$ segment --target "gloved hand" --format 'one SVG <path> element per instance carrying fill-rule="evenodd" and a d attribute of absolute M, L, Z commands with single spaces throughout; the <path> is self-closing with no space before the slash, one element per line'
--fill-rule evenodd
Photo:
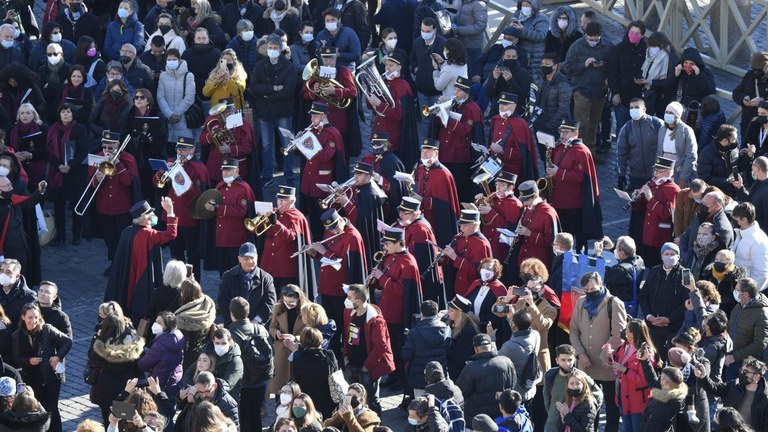
<path fill-rule="evenodd" d="M 700 422 L 700 421 L 696 415 L 696 411 L 694 410 L 688 410 L 687 413 L 688 421 L 691 423 L 696 424 Z"/>

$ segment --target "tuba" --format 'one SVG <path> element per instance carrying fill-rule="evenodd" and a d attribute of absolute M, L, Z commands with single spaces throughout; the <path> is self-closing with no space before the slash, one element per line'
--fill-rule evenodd
<path fill-rule="evenodd" d="M 315 92 L 313 86 L 310 86 L 310 79 L 314 78 L 317 83 L 322 87 L 330 85 L 336 89 L 344 89 L 343 85 L 334 79 L 320 76 L 319 72 L 318 59 L 312 59 L 305 67 L 302 73 L 302 78 L 305 82 L 305 87 L 312 95 L 325 101 L 330 105 L 340 109 L 345 109 L 351 105 L 351 98 L 346 98 L 338 99 L 332 95 L 328 96 L 324 95 L 320 92 Z"/>
<path fill-rule="evenodd" d="M 259 236 L 266 232 L 268 229 L 272 227 L 272 223 L 269 221 L 269 217 L 265 215 L 258 215 L 255 217 L 250 219 L 246 218 L 244 222 L 244 226 L 249 232 L 253 232 L 257 236 Z"/>
<path fill-rule="evenodd" d="M 204 127 L 211 135 L 213 142 L 220 151 L 222 145 L 234 146 L 237 143 L 231 131 L 226 126 L 226 119 L 223 114 L 227 107 L 227 103 L 220 103 L 211 107 L 209 111 L 209 115 L 215 115 L 218 117 L 211 118 L 205 123 Z"/>
<path fill-rule="evenodd" d="M 369 98 L 374 95 L 391 107 L 395 107 L 395 102 L 389 90 L 381 76 L 374 62 L 376 55 L 361 64 L 356 69 L 355 81 L 362 92 Z M 376 110 L 374 110 L 378 116 L 384 116 Z"/>

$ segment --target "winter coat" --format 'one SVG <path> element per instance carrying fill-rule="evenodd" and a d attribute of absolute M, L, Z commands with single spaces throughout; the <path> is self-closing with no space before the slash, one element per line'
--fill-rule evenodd
<path fill-rule="evenodd" d="M 230 394 L 238 401 L 241 387 L 241 382 L 244 372 L 244 368 L 239 345 L 238 346 L 233 340 L 230 344 L 230 349 L 220 357 L 216 354 L 212 343 L 209 344 L 206 350 L 209 355 L 216 358 L 216 367 L 213 372 L 215 377 L 227 383 Z"/>
<path fill-rule="evenodd" d="M 413 426 L 409 424 L 405 426 L 404 432 L 449 432 L 450 430 L 449 426 L 436 405 L 428 408 L 427 414 L 428 420 L 421 425 Z"/>
<path fill-rule="evenodd" d="M 642 257 L 635 255 L 619 262 L 613 266 L 606 266 L 605 273 L 604 282 L 610 293 L 618 297 L 624 302 L 636 301 L 639 299 L 640 289 L 645 270 L 645 266 Z M 635 282 L 633 286 L 633 278 Z"/>
<path fill-rule="evenodd" d="M 288 38 L 288 44 L 293 44 L 302 28 L 299 10 L 293 7 L 288 7 L 281 21 L 277 25 L 271 18 L 271 14 L 273 11 L 273 7 L 268 7 L 263 14 L 262 27 L 259 29 L 262 34 L 272 34 L 278 27 L 285 32 Z"/>
<path fill-rule="evenodd" d="M 514 332 L 511 338 L 502 345 L 498 352 L 499 356 L 505 356 L 511 360 L 515 368 L 516 376 L 522 378 L 517 380 L 514 390 L 521 394 L 525 401 L 533 399 L 537 388 L 533 386 L 526 391 L 526 387 L 527 383 L 522 379 L 530 354 L 534 353 L 538 354 L 541 344 L 541 340 L 538 333 L 530 329 L 527 330 Z"/>
<path fill-rule="evenodd" d="M 164 13 L 170 15 L 172 20 L 178 21 L 176 14 L 172 8 L 167 9 L 163 8 L 158 5 L 154 5 L 154 6 L 150 8 L 146 14 L 144 21 L 145 25 L 145 31 L 152 34 L 157 31 L 157 21 L 160 15 Z M 151 37 L 149 39 L 151 42 Z"/>
<path fill-rule="evenodd" d="M 93 38 L 96 42 L 105 40 L 102 35 L 100 22 L 97 16 L 88 12 L 83 12 L 80 17 L 75 21 L 72 20 L 72 14 L 68 8 L 63 8 L 56 21 L 61 27 L 63 40 L 68 40 L 76 43 L 82 35 L 87 35 Z"/>
<path fill-rule="evenodd" d="M 646 269 L 645 282 L 639 294 L 640 307 L 645 315 L 649 314 L 659 317 L 667 317 L 670 321 L 669 325 L 664 327 L 657 327 L 649 324 L 649 329 L 656 345 L 659 339 L 653 336 L 657 333 L 663 335 L 668 339 L 675 334 L 682 324 L 685 312 L 684 302 L 689 298 L 688 289 L 682 286 L 682 265 L 677 265 L 667 274 L 661 264 L 650 269 Z"/>
<path fill-rule="evenodd" d="M 219 315 L 223 317 L 225 326 L 231 323 L 229 311 L 229 305 L 233 297 L 242 296 L 250 303 L 249 319 L 258 319 L 261 323 L 266 323 L 272 315 L 272 311 L 276 301 L 276 296 L 273 277 L 261 269 L 257 268 L 252 279 L 250 291 L 246 285 L 245 276 L 240 266 L 238 265 L 225 272 L 221 278 L 217 300 L 217 304 L 219 308 Z"/>
<path fill-rule="evenodd" d="M 364 362 L 364 366 L 370 373 L 371 379 L 375 380 L 394 371 L 395 369 L 394 359 L 388 329 L 380 308 L 378 306 L 368 304 L 366 312 L 366 317 L 364 333 L 365 337 L 367 357 Z M 353 315 L 355 310 L 346 310 L 344 316 L 344 331 L 343 335 L 348 335 Z M 344 356 L 348 355 L 348 344 L 344 343 Z"/>
<path fill-rule="evenodd" d="M 706 114 L 701 113 L 699 127 L 697 133 L 697 141 L 699 144 L 699 152 L 701 153 L 703 149 L 713 145 L 713 141 L 720 126 L 727 123 L 726 116 L 722 110 L 718 110 L 716 113 Z"/>
<path fill-rule="evenodd" d="M 95 102 L 99 102 L 102 98 L 105 90 L 110 80 L 104 74 L 92 90 Z M 128 91 L 129 100 L 133 100 L 132 99 L 134 92 L 134 88 L 128 80 L 124 74 L 119 80 L 127 87 Z M 106 68 L 105 71 L 106 74 Z"/>
<path fill-rule="evenodd" d="M 176 311 L 180 306 L 180 288 L 178 287 L 174 288 L 166 285 L 163 285 L 153 290 L 144 318 L 153 323 L 159 313 L 163 311 Z"/>
<path fill-rule="evenodd" d="M 199 28 L 205 28 L 208 30 L 210 43 L 218 49 L 221 50 L 226 46 L 228 40 L 226 35 L 220 25 L 221 19 L 218 15 L 214 15 L 207 18 L 196 27 Z M 188 47 L 194 46 L 194 31 L 189 31 L 185 41 Z M 189 21 L 181 23 L 182 25 L 189 26 Z"/>
<path fill-rule="evenodd" d="M 19 324 L 19 320 L 21 315 L 21 310 L 26 303 L 37 303 L 37 293 L 28 287 L 24 276 L 20 276 L 19 280 L 15 283 L 12 289 L 7 293 L 0 287 L 0 306 L 2 306 L 5 312 L 5 316 L 9 317 L 11 323 L 7 328 L 12 332 L 16 330 Z"/>
<path fill-rule="evenodd" d="M 367 408 L 355 416 L 350 410 L 342 415 L 337 412 L 335 412 L 331 418 L 327 419 L 323 422 L 323 426 L 328 427 L 335 427 L 348 432 L 372 432 L 375 427 L 380 425 L 381 421 L 377 413 Z"/>
<path fill-rule="evenodd" d="M 151 50 L 151 45 L 152 39 L 156 36 L 162 36 L 165 42 L 165 51 L 174 48 L 178 49 L 180 54 L 184 54 L 186 47 L 184 40 L 171 28 L 166 34 L 162 34 L 159 30 L 154 31 L 147 39 L 144 49 L 145 52 Z M 145 30 L 149 30 L 145 28 Z"/>
<path fill-rule="evenodd" d="M 275 65 L 267 58 L 262 60 L 257 63 L 250 78 L 249 88 L 251 105 L 260 119 L 267 121 L 274 121 L 278 119 L 290 117 L 294 114 L 293 109 L 294 104 L 292 99 L 297 85 L 297 75 L 290 61 L 281 55 Z M 275 92 L 273 87 L 277 85 L 284 86 L 280 91 Z"/>
<path fill-rule="evenodd" d="M 709 376 L 699 380 L 704 389 L 713 396 L 718 396 L 722 398 L 722 406 L 729 407 L 739 410 L 742 401 L 746 395 L 746 385 L 741 385 L 739 378 L 725 382 L 719 380 L 712 380 Z M 761 378 L 754 393 L 754 398 L 750 407 L 751 413 L 751 418 L 745 420 L 757 431 L 763 431 L 768 429 L 768 387 L 764 378 Z"/>
<path fill-rule="evenodd" d="M 528 311 L 532 318 L 531 330 L 538 333 L 540 342 L 537 356 L 541 370 L 546 371 L 551 367 L 550 352 L 548 345 L 549 332 L 553 325 L 556 327 L 556 323 L 559 307 L 554 305 L 547 300 L 544 296 L 541 296 L 535 300 L 533 305 L 518 301 L 514 305 L 515 312 L 524 309 Z"/>
<path fill-rule="evenodd" d="M 211 78 L 209 77 L 203 89 L 203 94 L 211 100 L 212 104 L 215 104 L 224 99 L 232 98 L 235 104 L 235 110 L 241 110 L 244 108 L 245 102 L 243 98 L 245 87 L 245 81 L 237 79 L 229 78 L 225 82 L 221 83 L 216 82 L 216 78 Z"/>
<path fill-rule="evenodd" d="M 27 64 L 30 69 L 34 71 L 47 64 L 48 64 L 47 57 L 47 47 L 50 42 L 48 41 L 40 40 L 32 46 Z M 62 47 L 64 61 L 70 64 L 74 61 L 76 47 L 74 43 L 63 38 L 58 44 Z"/>
<path fill-rule="evenodd" d="M 222 52 L 212 44 L 202 46 L 196 46 L 188 48 L 180 58 L 186 62 L 185 69 L 193 75 L 195 84 L 194 91 L 199 98 L 206 100 L 202 94 L 202 90 L 210 73 L 218 63 Z M 181 72 L 183 62 L 180 62 L 180 66 L 175 72 Z M 175 142 L 174 139 L 169 138 L 170 141 Z M 188 84 L 188 94 L 190 87 Z"/>
<path fill-rule="evenodd" d="M 337 67 L 348 66 L 359 61 L 361 54 L 361 44 L 355 31 L 340 24 L 336 36 L 332 36 L 328 30 L 324 28 L 318 32 L 315 39 L 321 46 L 324 40 L 326 46 L 337 47 L 339 54 L 338 53 Z"/>
<path fill-rule="evenodd" d="M 460 388 L 465 399 L 464 411 L 466 423 L 470 424 L 475 415 L 483 413 L 495 418 L 501 414 L 496 399 L 496 393 L 509 388 L 515 388 L 517 377 L 514 365 L 510 359 L 495 352 L 481 352 L 472 356 L 470 361 L 464 368 L 455 384 Z"/>
<path fill-rule="evenodd" d="M 424 318 L 411 327 L 410 331 L 406 337 L 402 350 L 402 359 L 408 363 L 408 369 L 407 380 L 410 387 L 420 389 L 425 388 L 424 371 L 429 361 L 436 361 L 444 365 L 446 361 L 446 352 L 450 344 L 451 329 L 436 316 L 434 317 Z"/>
<path fill-rule="evenodd" d="M 180 118 L 178 122 L 174 124 L 168 123 L 169 130 L 168 135 L 169 142 L 176 142 L 179 136 L 193 136 L 192 132 L 187 126 L 184 114 L 195 101 L 196 84 L 194 75 L 188 72 L 186 61 L 182 60 L 176 70 L 172 71 L 165 71 L 160 74 L 157 93 L 157 104 L 162 114 L 166 119 L 170 119 L 173 114 L 177 114 Z M 183 84 L 186 83 L 186 92 Z"/>
<path fill-rule="evenodd" d="M 721 298 L 720 310 L 724 311 L 728 317 L 730 315 L 732 310 L 737 304 L 732 294 L 734 289 L 735 289 L 739 279 L 749 276 L 746 268 L 742 266 L 735 266 L 733 270 L 725 273 L 723 279 L 718 281 L 713 274 L 713 266 L 711 265 L 705 268 L 705 274 L 702 274 L 702 279 L 711 282 L 716 286 Z"/>
<path fill-rule="evenodd" d="M 565 61 L 562 65 L 562 71 L 571 78 L 574 93 L 578 92 L 583 96 L 591 100 L 596 100 L 604 97 L 607 90 L 606 80 L 607 74 L 606 68 L 611 61 L 610 55 L 613 45 L 604 34 L 594 49 L 587 44 L 586 36 L 574 42 L 571 46 L 567 53 Z M 586 68 L 585 61 L 589 58 L 594 58 L 598 61 L 605 62 L 599 67 L 591 65 Z"/>
<path fill-rule="evenodd" d="M 10 48 L 0 48 L 0 69 L 13 63 L 20 63 L 25 64 L 24 56 L 21 50 L 18 47 L 14 46 Z"/>
<path fill-rule="evenodd" d="M 518 65 L 511 69 L 512 78 L 508 81 L 500 75 L 498 79 L 494 78 L 492 74 L 488 76 L 487 80 L 484 84 L 484 90 L 487 96 L 490 100 L 497 101 L 500 97 L 502 92 L 507 92 L 518 95 L 521 101 L 518 107 L 525 106 L 522 101 L 526 101 L 530 94 L 531 85 L 533 81 L 530 73 L 518 63 Z M 490 116 L 498 114 L 498 104 L 491 104 Z"/>
<path fill-rule="evenodd" d="M 116 14 L 113 21 L 108 24 L 104 41 L 103 50 L 104 54 L 112 60 L 119 61 L 120 57 L 119 51 L 124 44 L 131 44 L 136 48 L 137 52 L 141 52 L 144 47 L 144 25 L 139 21 L 135 12 L 127 18 L 125 24 Z"/>
<path fill-rule="evenodd" d="M 25 382 L 32 385 L 39 391 L 43 385 L 50 384 L 58 378 L 54 369 L 50 366 L 49 359 L 56 356 L 61 360 L 65 358 L 72 346 L 72 339 L 51 325 L 46 323 L 34 336 L 30 335 L 25 325 L 20 325 L 13 335 L 12 346 L 13 360 L 20 369 Z M 30 359 L 34 357 L 42 357 L 42 362 L 36 366 L 31 365 Z"/>
<path fill-rule="evenodd" d="M 66 313 L 62 311 L 61 306 L 60 298 L 57 298 L 51 306 L 46 307 L 40 306 L 43 320 L 64 334 L 71 338 L 73 337 L 72 326 L 69 317 Z"/>
<path fill-rule="evenodd" d="M 731 313 L 729 321 L 729 334 L 733 337 L 734 348 L 731 354 L 736 362 L 740 362 L 750 356 L 760 359 L 768 343 L 768 334 L 766 333 L 768 324 L 768 299 L 763 293 L 758 293 L 758 296 L 744 307 L 737 305 Z"/>
<path fill-rule="evenodd" d="M 292 372 L 295 382 L 301 387 L 302 391 L 310 396 L 315 403 L 316 409 L 323 414 L 323 418 L 329 418 L 336 407 L 331 397 L 328 381 L 328 375 L 340 368 L 332 351 L 324 349 L 300 349 L 301 355 L 294 358 L 292 365 Z"/>
<path fill-rule="evenodd" d="M 643 77 L 651 81 L 649 86 L 645 89 L 643 98 L 646 100 L 647 110 L 648 113 L 659 117 L 663 117 L 667 104 L 676 99 L 677 81 L 677 77 L 675 77 L 675 68 L 680 62 L 679 55 L 675 52 L 662 51 L 654 58 L 654 61 L 661 61 L 663 56 L 668 56 L 668 65 L 666 74 L 662 77 L 649 77 L 644 73 Z"/>
<path fill-rule="evenodd" d="M 590 432 L 594 430 L 594 423 L 598 413 L 598 409 L 592 399 L 584 399 L 578 404 L 574 406 L 561 422 L 563 428 L 569 427 L 571 432 Z"/>
<path fill-rule="evenodd" d="M 743 185 L 737 192 L 736 200 L 743 202 L 747 201 L 751 203 L 755 206 L 756 215 L 755 219 L 761 227 L 768 227 L 768 180 L 764 180 L 762 181 L 756 180 L 748 190 Z"/>
<path fill-rule="evenodd" d="M 427 46 L 423 38 L 419 37 L 414 41 L 410 59 L 410 64 L 414 75 L 416 91 L 427 96 L 438 96 L 441 92 L 436 89 L 433 76 L 432 53 L 437 53 L 442 56 L 446 39 L 439 35 L 435 34 L 434 39 L 431 45 Z"/>
<path fill-rule="evenodd" d="M 651 389 L 645 377 L 642 366 L 642 362 L 637 358 L 635 349 L 631 342 L 625 342 L 618 348 L 613 356 L 614 361 L 626 367 L 628 369 L 623 373 L 616 372 L 618 387 L 616 395 L 616 402 L 621 408 L 623 415 L 638 414 L 643 414 L 647 404 L 651 397 Z"/>
<path fill-rule="evenodd" d="M 0 432 L 45 432 L 49 429 L 51 413 L 47 412 L 40 405 L 40 411 L 34 412 L 21 412 L 21 413 L 10 411 L 3 412 L 0 416 Z"/>
<path fill-rule="evenodd" d="M 539 93 L 537 97 L 537 106 L 543 110 L 534 123 L 535 130 L 555 135 L 562 120 L 571 117 L 571 101 L 573 93 L 572 87 L 565 76 L 557 70 L 553 76 L 551 82 L 542 75 L 542 81 L 538 82 Z"/>
<path fill-rule="evenodd" d="M 244 68 L 249 75 L 253 72 L 255 65 L 264 58 L 259 54 L 257 46 L 258 44 L 256 37 L 247 42 L 243 40 L 240 36 L 237 36 L 231 39 L 226 48 L 234 50 L 239 60 L 243 65 Z M 293 54 L 293 49 L 291 51 Z"/>
<path fill-rule="evenodd" d="M 447 377 L 456 380 L 461 373 L 467 362 L 471 358 L 474 353 L 473 342 L 473 337 L 479 333 L 477 328 L 468 321 L 459 334 L 451 337 L 451 343 L 446 355 L 447 369 Z"/>
<path fill-rule="evenodd" d="M 518 46 L 522 49 L 527 51 L 529 58 L 529 62 L 523 65 L 530 73 L 534 83 L 540 83 L 542 78 L 540 66 L 542 58 L 545 52 L 546 40 L 549 28 L 549 20 L 545 14 L 541 13 L 541 0 L 527 0 L 532 6 L 531 16 L 525 20 L 520 14 L 518 9 L 517 18 L 523 26 L 515 36 L 519 38 Z"/>
<path fill-rule="evenodd" d="M 109 116 L 107 108 L 108 103 L 107 99 L 102 99 L 96 103 L 90 115 L 87 127 L 92 136 L 101 138 L 103 131 L 111 129 L 112 120 Z M 116 125 L 126 125 L 128 120 L 132 106 L 130 102 L 123 106 L 122 110 L 117 113 Z"/>
<path fill-rule="evenodd" d="M 698 146 L 694 130 L 682 121 L 679 121 L 676 126 L 675 145 L 677 159 L 674 165 L 674 181 L 679 184 L 681 180 L 689 183 L 698 177 L 697 158 Z M 665 137 L 669 129 L 665 126 L 660 128 L 658 134 L 658 140 L 656 156 L 664 156 L 664 143 Z"/>
<path fill-rule="evenodd" d="M 641 424 L 640 432 L 665 432 L 674 431 L 674 424 L 678 413 L 683 409 L 684 401 L 688 391 L 686 384 L 681 384 L 677 388 L 669 390 L 664 390 L 657 388 L 652 390 L 652 399 L 648 402 L 643 414 L 643 420 Z"/>
<path fill-rule="evenodd" d="M 204 351 L 209 337 L 209 331 L 216 318 L 215 302 L 205 294 L 200 298 L 189 302 L 179 307 L 174 313 L 177 319 L 177 328 L 181 331 L 184 336 L 185 343 L 183 367 L 185 371 L 189 365 L 195 363 L 200 353 Z"/>
<path fill-rule="evenodd" d="M 341 5 L 340 14 L 341 12 L 340 24 L 354 31 L 357 36 L 362 50 L 366 48 L 370 42 L 371 34 L 370 27 L 368 21 L 368 10 L 366 4 L 358 0 L 346 0 Z"/>
<path fill-rule="evenodd" d="M 397 47 L 404 50 L 407 53 L 411 53 L 413 41 L 420 35 L 420 29 L 421 21 L 426 15 L 419 17 L 420 10 L 427 2 L 419 2 L 415 0 L 389 0 L 382 3 L 380 8 L 373 17 L 372 24 L 377 25 L 383 29 L 389 27 L 393 28 L 398 36 L 398 40 Z"/>
<path fill-rule="evenodd" d="M 270 322 L 269 334 L 275 340 L 274 347 L 274 353 L 275 375 L 271 382 L 268 390 L 272 393 L 278 394 L 283 385 L 291 379 L 291 366 L 289 360 L 290 351 L 281 341 L 277 339 L 277 332 L 287 335 L 292 334 L 298 339 L 302 331 L 306 326 L 302 319 L 299 311 L 295 311 L 297 315 L 292 328 L 288 327 L 288 322 L 287 311 L 273 317 Z"/>
<path fill-rule="evenodd" d="M 445 62 L 442 66 L 435 70 L 433 72 L 434 85 L 435 89 L 442 92 L 442 97 L 448 100 L 454 98 L 454 85 L 458 76 L 467 77 L 467 64 L 462 65 Z"/>
<path fill-rule="evenodd" d="M 184 347 L 185 343 L 183 334 L 178 330 L 164 332 L 156 336 L 151 345 L 143 357 L 139 360 L 138 365 L 142 371 L 150 371 L 150 375 L 158 380 L 162 390 L 166 392 L 170 398 L 174 398 L 178 392 L 183 372 L 182 367 L 182 362 L 184 355 Z"/>
<path fill-rule="evenodd" d="M 241 14 L 241 9 L 240 2 L 229 2 L 220 10 L 219 14 L 222 19 L 221 26 L 223 30 L 230 38 L 230 40 L 235 38 L 238 34 L 237 29 L 237 22 L 241 19 L 247 19 L 251 21 L 254 26 L 255 34 L 255 38 L 266 34 L 259 31 L 263 25 L 263 16 L 265 4 L 263 8 L 258 2 L 249 1 L 244 5 L 245 13 Z"/>
<path fill-rule="evenodd" d="M 741 107 L 742 111 L 741 116 L 741 128 L 742 134 L 747 130 L 747 126 L 753 118 L 757 116 L 757 106 L 745 106 L 743 102 L 745 98 L 752 99 L 756 97 L 768 98 L 768 75 L 763 74 L 761 78 L 756 78 L 756 71 L 753 69 L 749 69 L 742 78 L 738 85 L 732 91 L 732 100 Z"/>
<path fill-rule="evenodd" d="M 96 381 L 92 386 L 90 394 L 90 401 L 102 407 L 110 407 L 113 401 L 118 399 L 118 395 L 122 392 L 127 381 L 141 375 L 141 371 L 137 368 L 137 362 L 142 353 L 144 346 L 144 339 L 137 336 L 135 332 L 132 330 L 125 335 L 113 341 L 104 342 L 96 337 L 89 353 L 88 367 L 95 368 L 97 376 Z"/>
<path fill-rule="evenodd" d="M 678 101 L 686 108 L 690 102 L 695 100 L 700 102 L 703 97 L 714 93 L 716 89 L 715 84 L 714 76 L 711 70 L 705 64 L 699 52 L 696 48 L 690 47 L 684 50 L 680 58 L 680 64 L 687 60 L 694 61 L 700 70 L 699 74 L 692 72 L 689 76 L 683 69 L 678 77 L 674 81 L 672 90 L 674 97 L 674 92 L 681 93 L 681 100 Z"/>
<path fill-rule="evenodd" d="M 659 131 L 663 125 L 663 120 L 647 113 L 640 119 L 627 121 L 619 132 L 617 138 L 617 154 L 619 177 L 629 176 L 647 179 L 653 178 L 653 167 L 656 159 Z"/>
<path fill-rule="evenodd" d="M 768 237 L 765 232 L 761 229 L 759 223 L 755 222 L 753 225 L 745 229 L 735 229 L 734 243 L 731 249 L 735 254 L 735 264 L 746 268 L 750 277 L 756 281 L 758 290 L 763 291 L 768 285 Z"/>
<path fill-rule="evenodd" d="M 567 52 L 572 44 L 584 36 L 580 29 L 580 23 L 573 8 L 567 5 L 558 6 L 550 15 L 549 28 L 545 40 L 545 52 L 553 52 L 557 54 L 556 63 L 561 63 L 565 60 Z M 559 28 L 557 21 L 559 17 L 564 14 L 568 16 L 568 26 L 564 31 Z"/>
<path fill-rule="evenodd" d="M 620 331 L 626 327 L 627 317 L 623 302 L 617 297 L 607 293 L 602 302 L 598 305 L 595 317 L 591 319 L 584 305 L 586 297 L 579 298 L 574 306 L 573 313 L 570 323 L 570 344 L 574 346 L 578 358 L 579 354 L 586 354 L 591 362 L 591 367 L 583 370 L 596 381 L 613 381 L 615 377 L 614 372 L 600 361 L 603 345 L 608 343 L 616 350 L 621 344 Z M 612 302 L 612 318 L 608 316 L 608 301 Z"/>
<path fill-rule="evenodd" d="M 608 65 L 608 82 L 612 95 L 620 95 L 622 105 L 628 107 L 631 99 L 634 98 L 642 97 L 642 93 L 643 87 L 635 83 L 634 79 L 642 76 L 642 66 L 645 60 L 647 47 L 645 38 L 643 38 L 636 44 L 631 43 L 628 38 L 628 33 L 625 31 L 622 41 L 613 47 Z"/>
<path fill-rule="evenodd" d="M 124 71 L 124 75 L 127 80 L 134 89 L 144 88 L 149 90 L 151 94 L 156 94 L 156 85 L 153 73 L 149 66 L 145 65 L 139 58 L 136 58 L 128 69 Z"/>
<path fill-rule="evenodd" d="M 450 379 L 445 379 L 441 381 L 427 385 L 424 389 L 425 393 L 434 395 L 438 399 L 444 401 L 451 399 L 460 407 L 463 409 L 464 405 L 464 398 L 461 389 Z"/>
<path fill-rule="evenodd" d="M 488 20 L 486 3 L 481 0 L 462 0 L 452 21 L 453 25 L 453 35 L 461 41 L 465 49 L 482 49 L 483 47 Z"/>

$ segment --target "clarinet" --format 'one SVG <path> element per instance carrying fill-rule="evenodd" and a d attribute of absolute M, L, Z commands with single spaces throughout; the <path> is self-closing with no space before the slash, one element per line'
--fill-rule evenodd
<path fill-rule="evenodd" d="M 506 256 L 503 262 L 505 265 L 509 265 L 514 250 L 520 237 L 519 235 L 511 239 L 509 248 Z M 520 218 L 518 222 L 518 228 L 522 223 L 524 218 L 527 214 L 529 208 L 525 207 L 522 212 Z"/>
<path fill-rule="evenodd" d="M 434 267 L 445 255 L 444 251 L 446 248 L 455 246 L 455 245 L 459 238 L 458 234 L 457 236 L 452 239 L 448 246 L 444 248 L 438 253 L 425 271 L 421 273 L 421 277 L 423 280 L 426 276 Z"/>

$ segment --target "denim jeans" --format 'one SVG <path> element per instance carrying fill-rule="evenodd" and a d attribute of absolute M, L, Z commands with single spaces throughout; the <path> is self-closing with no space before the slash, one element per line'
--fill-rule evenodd
<path fill-rule="evenodd" d="M 614 113 L 616 122 L 616 135 L 617 135 L 626 122 L 630 121 L 631 118 L 629 114 L 629 106 L 627 102 L 626 106 L 623 101 L 619 105 L 613 106 Z"/>
<path fill-rule="evenodd" d="M 421 121 L 418 122 L 419 136 L 419 142 L 426 138 L 428 133 L 431 116 L 425 117 L 419 115 Z M 418 100 L 419 104 L 419 108 L 426 106 L 432 106 L 436 104 L 438 99 L 441 95 L 429 96 L 422 93 L 417 93 Z"/>
<path fill-rule="evenodd" d="M 622 418 L 623 432 L 640 432 L 643 418 L 643 414 L 628 414 L 621 417 Z"/>
<path fill-rule="evenodd" d="M 284 117 L 272 121 L 268 121 L 261 119 L 258 120 L 262 158 L 261 178 L 264 183 L 272 180 L 276 168 L 275 147 L 275 134 L 281 141 L 281 148 L 284 149 L 288 147 L 289 143 L 288 139 L 279 134 L 275 129 L 278 127 L 290 130 L 292 122 L 290 117 Z M 283 171 L 286 184 L 293 187 L 297 186 L 294 172 L 294 168 L 298 165 L 298 156 L 295 154 L 291 153 L 283 159 Z"/>

